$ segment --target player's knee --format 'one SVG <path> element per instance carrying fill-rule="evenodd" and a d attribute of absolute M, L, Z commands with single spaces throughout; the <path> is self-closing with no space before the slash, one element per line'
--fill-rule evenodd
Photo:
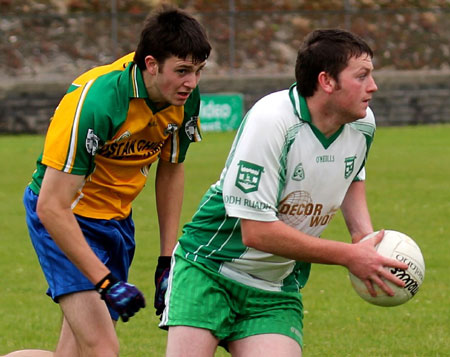
<path fill-rule="evenodd" d="M 119 343 L 116 337 L 109 339 L 105 339 L 94 341 L 86 341 L 87 343 L 80 347 L 80 356 L 105 357 L 119 357 Z"/>

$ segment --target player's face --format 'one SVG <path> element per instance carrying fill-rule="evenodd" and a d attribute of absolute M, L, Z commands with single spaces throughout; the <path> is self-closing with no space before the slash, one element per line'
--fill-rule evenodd
<path fill-rule="evenodd" d="M 184 59 L 173 56 L 166 59 L 164 63 L 147 63 L 147 69 L 152 73 L 152 84 L 147 88 L 151 100 L 156 103 L 161 104 L 169 104 L 179 106 L 184 105 L 190 94 L 196 87 L 200 79 L 201 72 L 205 65 L 206 61 L 199 63 L 193 63 L 190 56 Z M 149 70 L 149 65 L 153 66 Z"/>
<path fill-rule="evenodd" d="M 372 94 L 378 89 L 372 76 L 373 66 L 372 61 L 370 56 L 365 54 L 359 57 L 354 57 L 350 58 L 348 65 L 339 75 L 338 81 L 334 93 L 335 104 L 345 122 L 350 122 L 365 117 L 369 102 L 372 98 Z"/>

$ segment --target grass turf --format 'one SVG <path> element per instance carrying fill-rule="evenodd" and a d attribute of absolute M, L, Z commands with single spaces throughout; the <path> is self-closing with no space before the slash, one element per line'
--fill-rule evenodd
<path fill-rule="evenodd" d="M 448 272 L 450 197 L 449 179 L 450 175 L 450 125 L 379 128 L 367 164 L 367 194 L 375 229 L 393 229 L 407 233 L 419 244 L 425 257 L 426 269 L 425 281 L 416 297 L 405 305 L 389 308 L 373 306 L 360 299 L 352 289 L 345 268 L 334 266 L 314 265 L 310 280 L 303 291 L 305 309 L 304 330 L 304 356 L 446 356 L 450 350 L 450 314 L 450 276 Z M 21 201 L 23 190 L 30 178 L 44 139 L 40 136 L 25 136 L 0 136 L 0 153 L 4 159 L 3 173 L 0 177 L 0 280 L 0 355 L 16 349 L 29 348 L 52 349 L 56 344 L 61 316 L 57 305 L 45 296 L 46 285 L 27 233 Z M 157 329 L 158 320 L 152 307 L 154 270 L 158 253 L 158 233 L 154 202 L 152 170 L 147 186 L 134 204 L 134 216 L 136 227 L 137 252 L 130 274 L 130 281 L 139 286 L 147 296 L 148 307 L 139 313 L 127 324 L 119 323 L 117 329 L 121 344 L 121 356 L 163 356 L 167 332 Z M 181 222 L 188 221 L 196 209 L 202 195 L 218 178 L 235 133 L 205 133 L 203 143 L 192 145 L 186 164 L 186 190 Z M 338 213 L 323 235 L 326 239 L 349 240 L 342 216 Z M 219 349 L 216 356 L 228 356 L 224 350 Z"/>

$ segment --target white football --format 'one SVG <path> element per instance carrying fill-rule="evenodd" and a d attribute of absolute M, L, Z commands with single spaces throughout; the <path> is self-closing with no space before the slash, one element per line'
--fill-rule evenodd
<path fill-rule="evenodd" d="M 365 285 L 361 280 L 351 273 L 349 273 L 350 280 L 353 287 L 360 297 L 370 303 L 381 306 L 395 306 L 400 305 L 408 301 L 415 296 L 424 280 L 425 272 L 425 265 L 423 256 L 419 247 L 412 238 L 403 233 L 391 230 L 386 230 L 382 240 L 376 247 L 377 252 L 382 255 L 405 263 L 409 266 L 406 271 L 395 268 L 385 268 L 390 272 L 405 282 L 405 286 L 402 288 L 386 280 L 386 282 L 391 288 L 395 292 L 395 296 L 390 296 L 385 293 L 375 284 L 374 285 L 377 295 L 376 297 L 372 297 L 369 293 Z M 379 232 L 375 232 L 362 239 L 365 240 L 371 238 Z"/>

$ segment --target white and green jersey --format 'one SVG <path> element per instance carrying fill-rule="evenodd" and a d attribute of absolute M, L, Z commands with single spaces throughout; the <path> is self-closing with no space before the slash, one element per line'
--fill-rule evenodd
<path fill-rule="evenodd" d="M 319 237 L 338 210 L 352 181 L 365 179 L 364 165 L 375 130 L 375 121 L 372 111 L 368 108 L 366 117 L 353 123 L 344 125 L 331 138 L 326 138 L 312 123 L 305 99 L 298 95 L 295 84 L 290 89 L 270 94 L 258 101 L 246 116 L 238 131 L 219 181 L 210 187 L 202 199 L 200 205 L 191 222 L 185 225 L 179 243 L 186 258 L 199 262 L 241 283 L 267 290 L 296 291 L 305 284 L 309 274 L 310 264 L 298 262 L 244 246 L 241 237 L 240 222 L 241 218 L 267 222 L 280 220 L 304 233 Z"/>

